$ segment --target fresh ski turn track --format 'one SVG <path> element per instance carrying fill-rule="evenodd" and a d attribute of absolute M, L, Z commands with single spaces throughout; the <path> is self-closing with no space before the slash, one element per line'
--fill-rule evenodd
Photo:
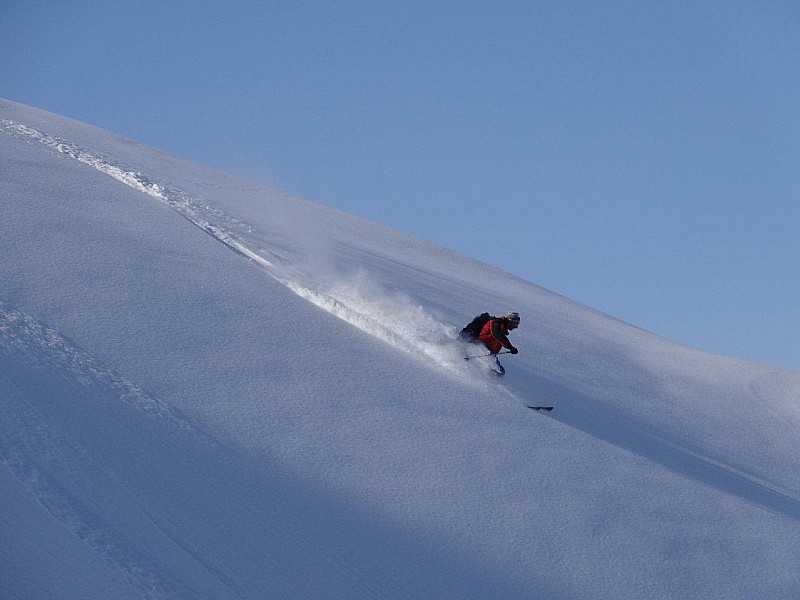
<path fill-rule="evenodd" d="M 789 599 L 800 596 L 800 374 L 704 353 L 670 342 L 458 254 L 343 213 L 247 183 L 95 128 L 0 99 L 0 202 L 4 242 L 0 273 L 0 498 L 0 597 L 155 598 L 733 598 Z M 466 361 L 456 333 L 475 313 L 512 309 L 522 314 L 521 328 L 512 334 L 521 354 L 506 359 L 503 381 L 490 377 L 488 361 Z"/>

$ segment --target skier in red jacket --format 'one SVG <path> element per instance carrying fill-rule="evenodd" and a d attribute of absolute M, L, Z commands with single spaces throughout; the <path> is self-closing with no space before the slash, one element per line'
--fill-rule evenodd
<path fill-rule="evenodd" d="M 520 318 L 518 312 L 509 312 L 506 316 L 490 319 L 483 327 L 477 338 L 486 345 L 492 355 L 497 355 L 503 347 L 507 348 L 511 354 L 517 354 L 518 350 L 508 339 L 508 334 L 519 326 Z"/>
<path fill-rule="evenodd" d="M 462 330 L 461 335 L 464 340 L 483 343 L 494 357 L 496 365 L 493 369 L 500 376 L 505 375 L 505 370 L 498 360 L 497 355 L 503 348 L 507 348 L 509 353 L 517 354 L 518 350 L 508 339 L 508 334 L 519 326 L 520 318 L 518 313 L 513 311 L 502 317 L 491 317 L 488 313 L 484 313 L 476 318 Z"/>

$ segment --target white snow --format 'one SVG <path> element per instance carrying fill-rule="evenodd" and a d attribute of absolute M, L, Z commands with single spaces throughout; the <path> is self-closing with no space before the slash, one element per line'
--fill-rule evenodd
<path fill-rule="evenodd" d="M 670 342 L 456 253 L 341 212 L 245 182 L 92 127 L 8 101 L 0 103 L 0 598 L 594 598 L 794 599 L 800 589 L 800 374 L 708 354 Z M 503 357 L 508 376 L 493 381 L 481 361 L 464 361 L 456 331 L 482 310 L 521 312 L 522 326 L 511 335 L 521 354 Z M 550 415 L 528 410 L 525 403 L 555 405 Z"/>

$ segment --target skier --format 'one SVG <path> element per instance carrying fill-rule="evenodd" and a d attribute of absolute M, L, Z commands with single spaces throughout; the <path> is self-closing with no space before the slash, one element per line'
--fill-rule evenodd
<path fill-rule="evenodd" d="M 519 326 L 521 316 L 513 311 L 502 317 L 490 317 L 487 312 L 477 318 L 462 330 L 462 337 L 483 343 L 495 359 L 496 365 L 495 372 L 501 376 L 505 374 L 505 370 L 496 355 L 505 347 L 512 354 L 518 354 L 518 349 L 508 340 L 508 334 Z"/>

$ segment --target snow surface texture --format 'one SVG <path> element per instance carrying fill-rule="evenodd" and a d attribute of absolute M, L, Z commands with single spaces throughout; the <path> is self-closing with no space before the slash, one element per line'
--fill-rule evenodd
<path fill-rule="evenodd" d="M 800 585 L 800 374 L 706 354 L 675 344 L 450 251 L 337 211 L 250 184 L 98 129 L 11 102 L 0 100 L 0 223 L 3 229 L 0 279 L 0 598 L 798 598 Z M 506 378 L 491 379 L 482 360 L 465 361 L 456 331 L 476 313 L 512 310 L 522 314 L 522 326 L 511 335 L 521 354 L 505 357 Z M 555 405 L 549 415 L 527 410 L 526 404 Z"/>

